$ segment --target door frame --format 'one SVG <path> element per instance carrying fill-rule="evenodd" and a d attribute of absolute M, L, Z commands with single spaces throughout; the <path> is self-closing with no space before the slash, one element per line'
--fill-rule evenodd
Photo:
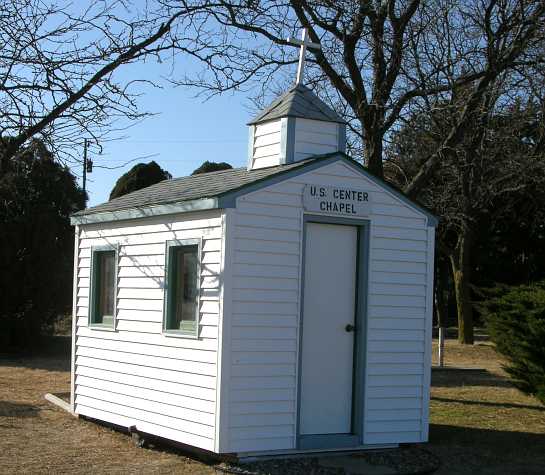
<path fill-rule="evenodd" d="M 296 426 L 296 449 L 305 449 L 353 448 L 363 444 L 365 392 L 365 378 L 367 339 L 367 314 L 369 261 L 370 221 L 366 219 L 360 219 L 310 214 L 303 214 L 303 224 L 302 253 L 300 279 L 300 304 L 298 348 L 297 395 Z M 352 434 L 329 434 L 301 435 L 300 430 L 302 356 L 305 275 L 306 253 L 307 223 L 353 226 L 357 228 L 357 251 L 355 309 L 355 320 L 353 375 L 352 402 Z"/>

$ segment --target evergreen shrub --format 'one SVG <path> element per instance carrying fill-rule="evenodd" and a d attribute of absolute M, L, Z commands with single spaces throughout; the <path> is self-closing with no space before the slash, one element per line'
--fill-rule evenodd
<path fill-rule="evenodd" d="M 545 405 L 545 280 L 526 286 L 499 286 L 484 291 L 484 301 L 479 305 L 479 309 L 483 314 L 490 336 L 496 347 L 497 351 L 508 360 L 505 369 L 512 378 L 513 385 L 525 393 L 536 397 Z"/>

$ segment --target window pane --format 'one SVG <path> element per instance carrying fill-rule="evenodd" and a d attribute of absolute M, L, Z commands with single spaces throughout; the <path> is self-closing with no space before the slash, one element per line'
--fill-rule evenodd
<path fill-rule="evenodd" d="M 172 248 L 172 252 L 174 252 L 172 263 L 174 268 L 169 273 L 170 287 L 172 294 L 172 303 L 169 329 L 181 330 L 185 332 L 195 332 L 197 327 L 198 295 L 198 247 L 195 245 Z"/>
<path fill-rule="evenodd" d="M 99 283 L 100 281 L 99 292 L 99 315 L 103 316 L 113 316 L 114 310 L 114 294 L 115 284 L 114 280 L 115 276 L 115 251 L 99 252 L 100 265 L 99 266 L 100 272 Z"/>
<path fill-rule="evenodd" d="M 94 257 L 93 280 L 94 303 L 93 308 L 92 323 L 113 326 L 114 320 L 115 296 L 115 268 L 116 254 L 114 250 L 111 251 L 95 251 Z"/>

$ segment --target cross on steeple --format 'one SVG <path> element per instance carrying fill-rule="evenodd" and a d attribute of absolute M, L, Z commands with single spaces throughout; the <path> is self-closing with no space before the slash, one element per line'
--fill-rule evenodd
<path fill-rule="evenodd" d="M 303 27 L 301 36 L 301 40 L 296 38 L 288 37 L 287 42 L 291 44 L 300 46 L 300 51 L 298 68 L 296 80 L 296 85 L 301 84 L 304 78 L 304 71 L 306 51 L 307 47 L 319 50 L 321 49 L 320 43 L 314 43 L 309 40 L 308 29 Z"/>

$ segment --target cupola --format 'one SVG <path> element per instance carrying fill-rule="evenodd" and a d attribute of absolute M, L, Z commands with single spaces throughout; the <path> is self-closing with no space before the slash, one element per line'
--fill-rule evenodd
<path fill-rule="evenodd" d="M 308 88 L 301 84 L 297 84 L 276 100 L 268 107 L 257 115 L 249 124 L 249 150 L 248 169 L 255 169 L 286 164 L 306 159 L 311 156 L 339 151 L 344 153 L 346 149 L 346 122 L 333 110 L 322 101 Z"/>

